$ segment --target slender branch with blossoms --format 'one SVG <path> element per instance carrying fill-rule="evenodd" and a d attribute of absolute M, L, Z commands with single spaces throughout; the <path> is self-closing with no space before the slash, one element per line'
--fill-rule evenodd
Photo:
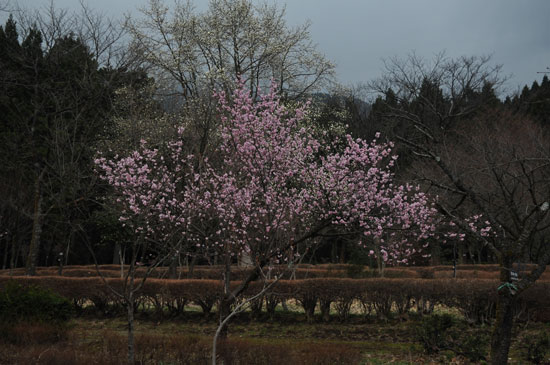
<path fill-rule="evenodd" d="M 381 243 L 377 250 L 371 250 L 370 255 L 379 252 L 386 263 L 407 263 L 409 257 L 427 247 L 425 240 L 435 233 L 434 217 L 438 214 L 430 203 L 427 195 L 419 191 L 419 188 L 408 184 L 399 186 L 394 183 L 394 176 L 391 171 L 398 156 L 391 156 L 392 143 L 379 143 L 375 140 L 369 143 L 359 139 L 355 140 L 347 136 L 347 146 L 342 153 L 334 153 L 323 159 L 318 177 L 318 187 L 324 191 L 319 196 L 325 196 L 325 204 L 331 208 L 324 211 L 324 216 L 331 219 L 332 224 L 345 227 L 358 226 L 362 234 L 359 244 L 365 247 L 373 241 Z"/>
<path fill-rule="evenodd" d="M 484 241 L 490 238 L 497 238 L 496 231 L 495 231 L 488 220 L 484 220 L 482 214 L 476 214 L 474 215 L 463 219 L 463 222 L 468 226 L 462 227 L 458 227 L 457 224 L 452 221 L 448 222 L 449 230 L 443 234 L 443 239 L 442 243 L 447 243 L 447 240 L 457 240 L 461 242 L 465 240 L 467 232 Z"/>
<path fill-rule="evenodd" d="M 131 252 L 128 269 L 124 277 L 121 289 L 116 289 L 105 280 L 96 263 L 96 268 L 100 276 L 111 291 L 125 302 L 128 314 L 128 362 L 134 364 L 134 316 L 135 294 L 143 285 L 153 269 L 180 252 L 187 229 L 187 207 L 184 200 L 180 199 L 181 195 L 180 187 L 183 183 L 182 179 L 185 175 L 183 169 L 189 160 L 181 157 L 181 144 L 177 142 L 170 143 L 167 158 L 156 149 L 148 148 L 146 141 L 141 141 L 140 149 L 125 157 L 114 156 L 113 160 L 100 156 L 94 160 L 101 180 L 105 180 L 111 188 L 111 198 L 120 214 L 119 218 L 123 226 L 129 227 L 132 234 Z M 136 275 L 139 254 L 144 255 L 149 252 L 154 252 L 156 256 L 146 269 L 138 281 Z M 178 165 L 171 169 L 172 160 L 177 161 Z"/>
<path fill-rule="evenodd" d="M 129 156 L 120 158 L 116 156 L 112 161 L 100 156 L 94 162 L 100 172 L 99 176 L 113 188 L 115 204 L 120 212 L 120 220 L 124 226 L 129 226 L 136 235 L 142 234 L 149 239 L 164 239 L 174 230 L 174 226 L 179 226 L 185 223 L 185 214 L 181 213 L 182 204 L 177 197 L 177 186 L 181 179 L 180 175 L 170 170 L 164 158 L 157 149 L 151 149 L 147 147 L 146 141 L 142 140 L 140 150 L 134 152 Z"/>

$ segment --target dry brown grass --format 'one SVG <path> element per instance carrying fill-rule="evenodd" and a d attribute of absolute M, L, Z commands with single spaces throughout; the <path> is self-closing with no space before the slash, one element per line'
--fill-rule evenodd
<path fill-rule="evenodd" d="M 76 365 L 95 364 L 120 364 L 126 362 L 127 337 L 123 331 L 105 329 L 98 332 L 88 332 L 81 329 L 69 332 L 68 336 L 61 338 L 54 336 L 48 339 L 45 335 L 53 330 L 46 325 L 38 326 L 21 327 L 17 332 L 17 340 L 0 342 L 0 364 L 72 364 Z M 356 364 L 362 356 L 360 350 L 353 346 L 335 343 L 297 342 L 284 342 L 262 341 L 253 339 L 231 338 L 219 344 L 219 357 L 226 364 L 266 364 L 270 363 L 285 364 Z M 174 333 L 168 334 L 153 332 L 141 332 L 136 335 L 136 364 L 147 364 L 171 363 L 176 364 L 209 364 L 211 353 L 211 338 L 206 336 L 197 336 Z"/>

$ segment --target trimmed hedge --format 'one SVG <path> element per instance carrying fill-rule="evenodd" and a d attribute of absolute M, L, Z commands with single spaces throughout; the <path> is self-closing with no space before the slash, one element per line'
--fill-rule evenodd
<path fill-rule="evenodd" d="M 303 306 L 306 317 L 309 321 L 315 320 L 315 310 L 319 307 L 323 319 L 328 320 L 331 308 L 336 311 L 338 318 L 343 321 L 348 319 L 353 304 L 360 304 L 364 314 L 376 313 L 381 318 L 387 317 L 395 313 L 402 315 L 414 308 L 420 313 L 430 312 L 436 304 L 457 308 L 469 321 L 479 323 L 486 322 L 494 317 L 499 282 L 495 280 L 447 279 L 404 279 L 378 278 L 358 279 L 336 278 L 318 278 L 299 280 L 280 280 L 264 298 L 268 314 L 273 315 L 275 307 L 281 300 L 295 300 Z M 220 280 L 174 280 L 149 278 L 135 300 L 161 315 L 167 313 L 175 315 L 184 313 L 185 306 L 191 303 L 198 305 L 206 315 L 210 313 L 219 299 L 222 292 L 222 284 Z M 26 286 L 31 285 L 49 289 L 68 299 L 78 307 L 93 304 L 98 310 L 105 311 L 110 306 L 121 305 L 120 301 L 98 277 L 86 278 L 50 276 L 24 277 L 0 277 L 0 289 L 13 280 Z M 534 319 L 536 313 L 548 311 L 550 304 L 550 282 L 537 282 L 534 286 L 525 291 L 519 299 L 517 313 L 519 317 Z M 245 294 L 251 296 L 261 291 L 261 282 L 252 282 Z M 122 290 L 123 281 L 118 278 L 110 278 L 106 281 L 117 290 Z M 238 285 L 239 281 L 231 284 Z"/>
<path fill-rule="evenodd" d="M 380 276 L 378 270 L 359 265 L 341 264 L 331 264 L 315 265 L 301 264 L 295 269 L 293 278 L 298 279 L 323 278 L 375 278 Z M 385 269 L 383 276 L 387 278 L 436 279 L 448 279 L 453 278 L 453 267 L 446 266 L 410 267 L 390 267 Z M 458 279 L 478 279 L 499 280 L 499 265 L 458 265 L 456 275 Z M 194 268 L 192 278 L 197 279 L 222 280 L 223 266 L 205 266 L 199 265 Z M 94 277 L 98 275 L 94 265 L 81 266 L 66 266 L 63 271 L 63 277 Z M 120 278 L 121 272 L 119 265 L 99 265 L 103 277 Z M 250 274 L 250 268 L 234 266 L 232 270 L 232 280 L 241 280 Z M 58 276 L 58 267 L 41 267 L 37 268 L 37 276 Z M 150 277 L 162 279 L 168 278 L 168 267 L 159 267 L 151 273 Z M 0 270 L 0 276 L 24 276 L 24 268 L 18 268 L 13 270 Z M 283 279 L 290 279 L 291 273 L 286 266 L 274 266 L 273 273 L 284 273 Z M 188 269 L 184 267 L 178 269 L 177 277 L 181 279 L 187 279 L 189 275 Z M 546 270 L 538 281 L 550 281 L 550 270 Z M 146 267 L 138 267 L 136 277 L 142 277 Z M 535 265 L 529 264 L 522 268 L 525 272 L 533 269 Z"/>
<path fill-rule="evenodd" d="M 41 282 L 34 283 L 37 285 L 30 285 L 26 282 L 22 282 L 18 280 L 9 280 L 1 284 L 3 285 L 0 291 L 0 324 L 14 324 L 22 321 L 27 322 L 61 323 L 66 321 L 73 315 L 73 308 L 67 299 L 55 292 L 54 288 L 48 289 L 42 286 Z"/>
<path fill-rule="evenodd" d="M 295 270 L 295 279 L 332 277 L 347 277 L 347 270 L 338 270 L 319 268 L 309 265 L 306 267 L 300 267 Z M 199 279 L 222 280 L 224 267 L 220 266 L 196 266 L 193 271 L 192 279 Z M 94 277 L 98 276 L 95 266 L 68 266 L 63 269 L 62 277 Z M 121 278 L 121 270 L 120 266 L 114 265 L 102 265 L 99 267 L 102 276 L 108 278 Z M 231 275 L 233 280 L 243 280 L 249 275 L 252 269 L 244 267 L 233 266 Z M 36 276 L 58 276 L 58 268 L 53 266 L 51 267 L 39 267 L 36 271 Z M 163 279 L 168 277 L 168 267 L 158 267 L 151 273 L 149 277 Z M 25 276 L 24 268 L 13 269 L 10 275 L 10 270 L 0 270 L 0 276 Z M 291 273 L 287 267 L 274 267 L 274 273 L 283 272 L 285 278 L 290 278 Z M 186 268 L 179 268 L 177 274 L 178 278 L 187 280 L 189 272 Z M 146 267 L 138 267 L 136 271 L 136 276 L 141 278 L 146 270 Z M 396 275 L 400 277 L 407 276 L 398 270 L 397 274 L 390 273 L 389 275 Z M 377 276 L 374 271 L 367 276 Z M 409 274 L 415 275 L 414 271 L 409 271 Z M 128 266 L 125 266 L 124 270 L 128 270 Z"/>

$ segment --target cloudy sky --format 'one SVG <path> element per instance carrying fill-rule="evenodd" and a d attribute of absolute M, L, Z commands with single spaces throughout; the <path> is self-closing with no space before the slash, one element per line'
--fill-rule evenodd
<path fill-rule="evenodd" d="M 347 85 L 368 81 L 380 76 L 383 65 L 382 59 L 395 56 L 403 57 L 412 52 L 427 59 L 444 50 L 449 56 L 474 55 L 491 55 L 494 64 L 502 64 L 504 73 L 511 76 L 507 86 L 507 94 L 515 91 L 522 86 L 543 78 L 537 71 L 543 71 L 550 66 L 550 0 L 339 0 L 272 0 L 282 5 L 286 3 L 287 21 L 289 25 L 299 25 L 309 19 L 312 24 L 310 30 L 312 39 L 329 59 L 337 64 L 337 73 L 339 81 Z M 93 8 L 113 17 L 119 17 L 126 13 L 137 15 L 136 8 L 145 4 L 147 0 L 95 0 L 89 2 Z M 19 5 L 29 8 L 42 7 L 48 5 L 50 0 L 18 0 Z M 77 9 L 79 0 L 53 0 L 57 7 Z M 207 7 L 208 0 L 194 0 L 199 11 Z M 166 0 L 169 5 L 174 0 Z"/>

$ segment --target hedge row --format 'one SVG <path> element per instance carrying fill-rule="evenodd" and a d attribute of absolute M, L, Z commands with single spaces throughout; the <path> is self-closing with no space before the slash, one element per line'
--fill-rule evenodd
<path fill-rule="evenodd" d="M 300 267 L 292 271 L 276 267 L 272 271 L 273 275 L 282 273 L 284 278 L 289 279 L 292 275 L 294 279 L 321 278 L 340 278 L 379 277 L 378 270 L 370 270 L 361 266 L 356 269 L 355 267 L 348 265 L 348 269 L 344 270 L 336 269 L 330 269 L 311 267 Z M 180 279 L 186 279 L 190 277 L 194 279 L 219 280 L 223 277 L 223 268 L 218 266 L 199 266 L 194 269 L 190 276 L 188 269 L 184 268 L 179 268 L 176 273 L 176 277 Z M 99 276 L 94 266 L 68 266 L 62 270 L 62 277 L 94 277 Z M 407 277 L 412 278 L 421 278 L 420 274 L 413 270 L 401 268 L 390 268 L 385 271 L 385 276 L 391 278 L 403 278 Z M 112 265 L 102 265 L 100 268 L 101 275 L 108 278 L 121 278 L 121 270 L 120 266 Z M 251 268 L 233 266 L 232 269 L 232 276 L 233 280 L 242 280 L 250 274 Z M 39 267 L 36 271 L 36 276 L 58 276 L 58 267 Z M 159 267 L 150 274 L 150 277 L 163 279 L 169 277 L 168 268 L 164 267 Z M 0 276 L 24 276 L 24 268 L 19 268 L 11 271 L 8 270 L 0 271 Z M 136 277 L 142 277 L 147 268 L 139 267 L 136 272 Z M 125 271 L 129 268 L 125 266 Z"/>
<path fill-rule="evenodd" d="M 378 271 L 364 266 L 340 264 L 328 264 L 326 265 L 301 265 L 295 269 L 293 278 L 298 279 L 321 278 L 371 278 L 380 276 Z M 453 270 L 451 266 L 432 266 L 430 267 L 393 267 L 384 269 L 384 278 L 438 279 L 453 278 Z M 486 279 L 499 280 L 499 269 L 498 265 L 458 265 L 455 277 L 459 279 Z M 223 276 L 221 266 L 196 266 L 191 275 L 186 267 L 178 268 L 176 275 L 179 279 L 193 278 L 197 279 L 220 280 Z M 97 277 L 96 267 L 90 266 L 68 266 L 63 269 L 62 276 L 67 277 Z M 117 278 L 121 277 L 121 269 L 119 265 L 100 265 L 100 271 L 104 277 Z M 232 270 L 233 280 L 243 280 L 250 272 L 250 268 L 234 266 Z M 58 267 L 41 267 L 37 269 L 37 276 L 58 276 Z M 24 267 L 12 270 L 0 270 L 0 276 L 24 276 Z M 150 276 L 154 278 L 168 278 L 168 267 L 159 267 Z M 290 278 L 291 272 L 283 267 L 275 267 L 272 273 L 284 272 L 283 278 Z M 550 281 L 550 270 L 547 270 L 539 280 L 543 281 Z M 137 277 L 142 276 L 147 268 L 141 267 L 137 269 Z M 526 272 L 534 267 L 526 264 L 522 272 Z"/>
<path fill-rule="evenodd" d="M 219 266 L 197 266 L 190 275 L 188 268 L 183 267 L 178 269 L 175 276 L 180 279 L 186 279 L 191 276 L 194 279 L 219 280 L 223 277 L 223 267 Z M 315 278 L 338 277 L 344 278 L 348 276 L 347 270 L 338 270 L 309 267 L 299 267 L 294 272 L 294 279 Z M 94 277 L 98 276 L 97 269 L 93 266 L 66 266 L 62 272 L 62 276 L 67 277 Z M 121 278 L 121 270 L 120 266 L 114 265 L 101 265 L 100 268 L 101 275 L 108 278 Z M 242 280 L 249 275 L 252 269 L 244 267 L 233 266 L 232 269 L 232 278 L 235 280 Z M 39 267 L 36 271 L 36 276 L 58 276 L 58 267 L 51 267 Z M 150 275 L 150 277 L 163 279 L 169 277 L 169 269 L 166 267 L 158 267 Z M 7 270 L 0 271 L 0 276 L 24 276 L 24 268 L 18 268 L 11 271 Z M 292 272 L 283 268 L 273 268 L 273 274 L 283 272 L 286 278 L 290 278 Z M 146 267 L 138 267 L 136 273 L 136 277 L 142 277 L 146 270 Z M 403 277 L 410 275 L 416 276 L 415 272 L 410 271 L 402 273 L 395 274 Z M 123 270 L 128 270 L 127 265 Z M 377 274 L 373 271 L 372 275 Z"/>
<path fill-rule="evenodd" d="M 328 319 L 332 308 L 342 321 L 348 318 L 353 305 L 360 308 L 362 313 L 366 315 L 375 314 L 380 317 L 386 317 L 394 313 L 405 315 L 413 308 L 422 313 L 430 313 L 437 304 L 457 308 L 468 319 L 475 322 L 485 322 L 494 317 L 499 281 L 491 280 L 436 279 L 392 279 L 386 278 L 362 279 L 318 278 L 301 280 L 281 280 L 263 297 L 252 306 L 257 313 L 264 308 L 270 315 L 274 314 L 275 308 L 280 301 L 294 300 L 301 304 L 308 320 L 313 320 L 316 309 L 320 310 L 321 318 Z M 136 299 L 141 308 L 152 309 L 160 315 L 171 314 L 182 314 L 188 304 L 199 305 L 204 313 L 210 313 L 219 299 L 222 292 L 222 283 L 218 280 L 174 280 L 149 278 Z M 98 278 L 71 278 L 55 276 L 42 276 L 40 277 L 0 277 L 0 288 L 11 280 L 28 285 L 33 284 L 50 289 L 69 299 L 79 308 L 92 304 L 99 310 L 104 311 L 122 305 L 122 301 Z M 517 314 L 530 319 L 538 313 L 547 313 L 550 305 L 550 282 L 539 282 L 525 292 L 518 301 Z M 261 282 L 254 282 L 250 286 L 246 295 L 252 296 L 261 290 Z M 121 279 L 111 278 L 106 281 L 117 290 L 121 290 L 123 283 Z"/>

